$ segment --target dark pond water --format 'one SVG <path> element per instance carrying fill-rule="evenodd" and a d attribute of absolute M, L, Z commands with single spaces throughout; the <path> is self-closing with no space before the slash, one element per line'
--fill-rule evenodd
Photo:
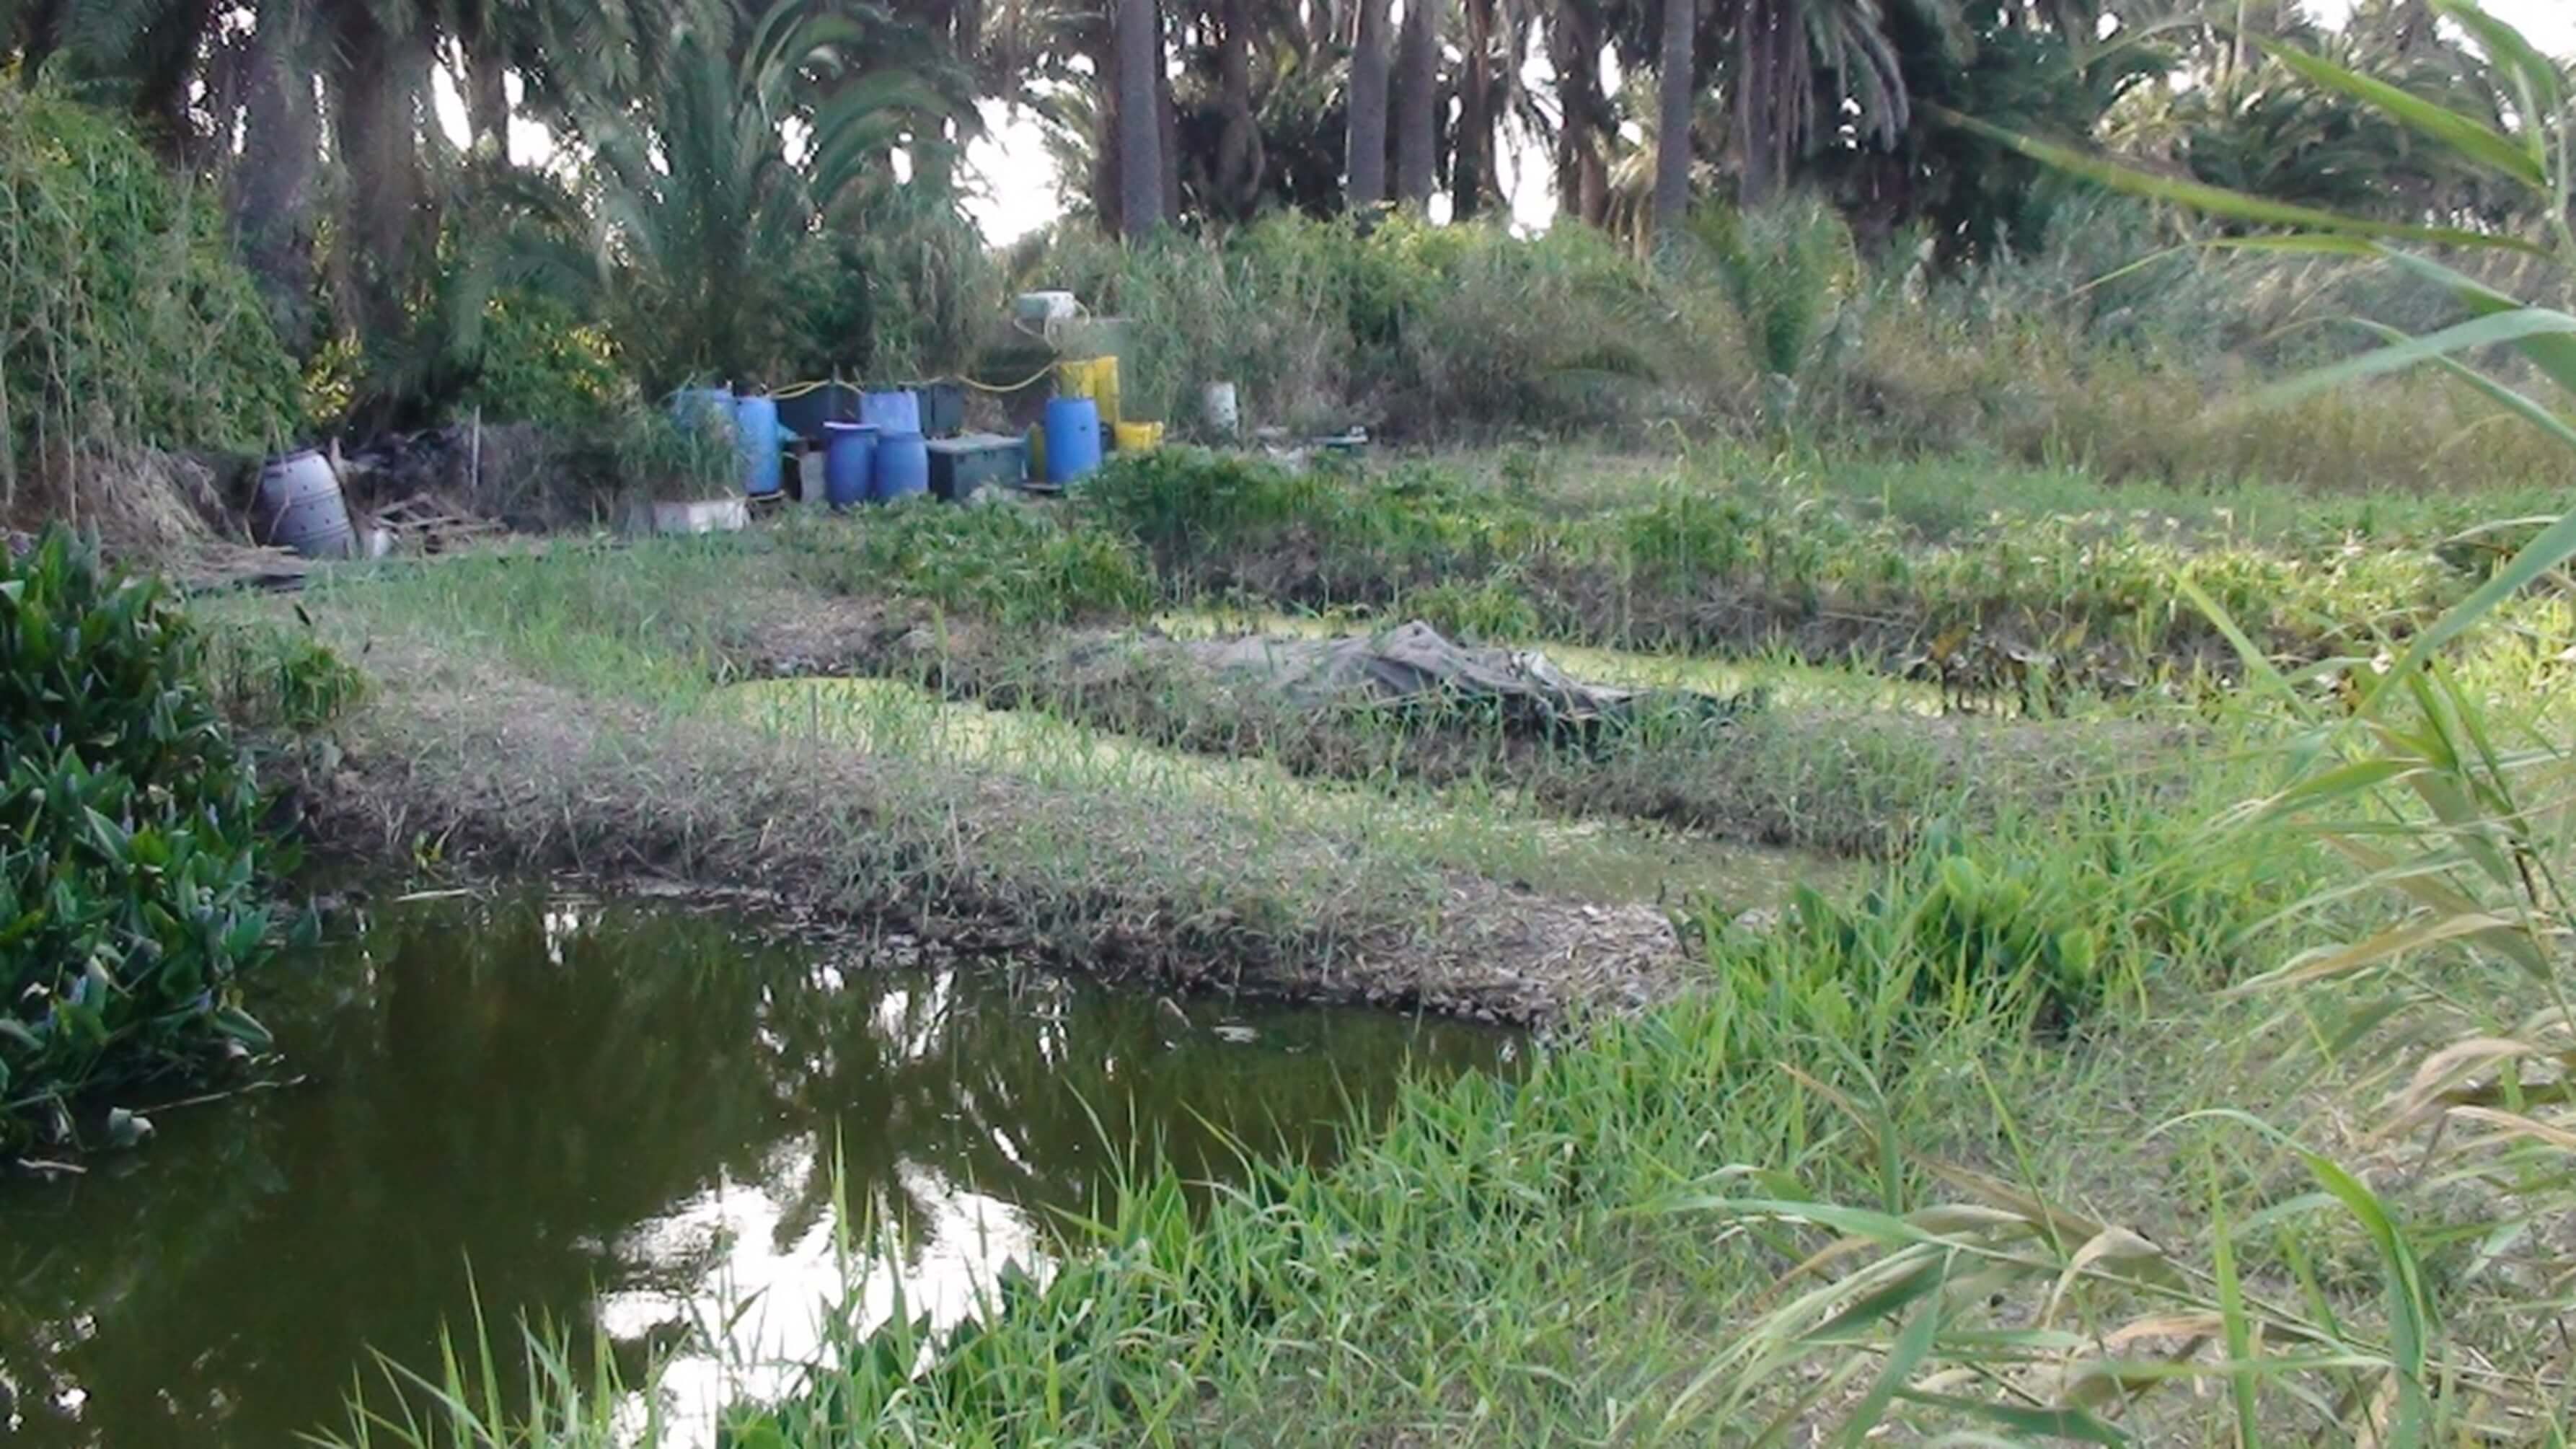
<path fill-rule="evenodd" d="M 852 1207 L 874 1200 L 900 1229 L 903 1263 L 861 1262 L 851 1287 L 863 1313 L 883 1312 L 899 1268 L 913 1307 L 955 1317 L 1007 1257 L 1042 1264 L 1048 1208 L 1081 1209 L 1130 1143 L 1156 1144 L 1187 1171 L 1218 1180 L 1242 1174 L 1226 1133 L 1269 1153 L 1323 1154 L 1353 1106 L 1382 1102 L 1406 1061 L 1442 1072 L 1501 1067 L 1516 1047 L 1499 1034 L 1365 1013 L 1192 1005 L 1186 1030 L 1145 998 L 996 966 L 891 969 L 821 948 L 766 943 L 741 920 L 660 906 L 535 896 L 386 906 L 354 933 L 273 974 L 260 1007 L 307 1086 L 159 1114 L 156 1140 L 77 1179 L 0 1181 L 0 1441 L 41 1446 L 275 1445 L 345 1425 L 344 1397 L 375 1351 L 433 1368 L 441 1323 L 468 1324 L 476 1295 L 495 1326 L 525 1315 L 608 1336 L 626 1363 L 666 1354 L 665 1401 L 682 1425 L 701 1425 L 727 1392 L 773 1393 L 817 1342 L 817 1316 L 845 1291 L 835 1258 L 835 1184 Z"/>

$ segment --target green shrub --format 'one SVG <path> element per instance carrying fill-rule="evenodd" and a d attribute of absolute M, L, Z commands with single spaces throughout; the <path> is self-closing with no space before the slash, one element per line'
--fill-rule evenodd
<path fill-rule="evenodd" d="M 167 448 L 260 451 L 286 440 L 300 423 L 301 383 L 246 274 L 232 259 L 219 211 L 175 187 L 158 163 L 116 121 L 83 105 L 0 86 L 0 412 L 8 432 L 0 448 L 0 508 L 13 503 L 25 481 L 67 469 L 71 450 L 85 440 L 139 442 Z"/>
<path fill-rule="evenodd" d="M 1276 464 L 1242 455 L 1176 447 L 1115 455 L 1083 484 L 1083 505 L 1095 518 L 1158 551 L 1211 551 L 1241 545 L 1296 522 L 1320 519 L 1331 483 L 1317 474 L 1296 474 Z"/>
<path fill-rule="evenodd" d="M 57 526 L 27 556 L 0 569 L 0 887 L 0 1153 L 15 1151 L 69 1121 L 69 1099 L 201 1067 L 233 1047 L 265 1042 L 260 1026 L 238 1008 L 237 976 L 269 955 L 274 932 L 259 880 L 267 858 L 256 826 L 262 803 L 251 764 L 235 746 L 201 682 L 202 643 L 156 582 L 112 576 L 92 551 Z"/>
<path fill-rule="evenodd" d="M 1759 366 L 1769 375 L 1794 379 L 1801 377 L 1836 310 L 1853 288 L 1858 269 L 1850 232 L 1836 213 L 1814 198 L 1799 198 L 1748 213 L 1724 207 L 1705 210 L 1691 217 L 1688 230 L 1734 308 Z"/>
<path fill-rule="evenodd" d="M 858 519 L 811 525 L 789 534 L 798 573 L 816 584 L 848 594 L 884 593 L 934 602 L 943 608 L 1020 626 L 1138 613 L 1149 607 L 1155 595 L 1146 566 L 1131 545 L 1095 527 L 1059 524 L 1020 508 L 1001 506 L 961 508 L 920 503 L 873 511 Z"/>
<path fill-rule="evenodd" d="M 2215 974 L 2228 943 L 2263 912 L 2279 862 L 2193 848 L 2189 827 L 2152 808 L 2129 810 L 2117 795 L 2106 794 L 2090 802 L 2091 821 L 2073 831 L 1970 833 L 1935 822 L 1884 879 L 1857 899 L 1844 904 L 1803 886 L 1794 893 L 1778 929 L 1749 954 L 1724 944 L 1729 932 L 1718 931 L 1717 958 L 1753 962 L 1753 976 L 1821 990 L 1837 986 L 1863 1001 L 1892 993 L 1915 1004 L 2021 1020 L 2055 1034 L 2073 1030 L 2117 999 L 2142 1000 L 2148 976 L 2171 965 Z"/>
<path fill-rule="evenodd" d="M 610 415 L 631 390 L 617 368 L 605 332 L 585 322 L 560 300 L 527 290 L 498 293 L 485 306 L 478 371 L 459 399 L 460 408 L 479 409 L 486 424 L 525 421 L 556 427 L 593 425 Z"/>

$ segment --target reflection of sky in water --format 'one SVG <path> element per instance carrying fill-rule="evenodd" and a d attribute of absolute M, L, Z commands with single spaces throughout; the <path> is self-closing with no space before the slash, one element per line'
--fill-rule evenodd
<path fill-rule="evenodd" d="M 975 1312 L 1006 1262 L 1043 1274 L 1048 1262 L 1020 1212 L 1000 1200 L 956 1186 L 932 1169 L 906 1162 L 898 1167 L 904 1192 L 928 1213 L 906 1229 L 900 1265 L 874 1258 L 875 1242 L 852 1242 L 854 1296 L 844 1299 L 840 1225 L 830 1217 L 800 1225 L 790 1219 L 791 1203 L 756 1184 L 723 1182 L 633 1231 L 617 1252 L 646 1277 L 660 1276 L 677 1287 L 634 1287 L 602 1295 L 599 1328 L 619 1340 L 673 1344 L 657 1383 L 661 1442 L 675 1446 L 713 1445 L 724 1407 L 742 1400 L 772 1400 L 792 1390 L 829 1341 L 831 1317 L 846 1313 L 862 1333 L 890 1321 L 899 1296 L 906 1314 L 944 1328 Z M 804 1181 L 828 1160 L 810 1138 L 781 1163 L 775 1181 Z M 640 1430 L 640 1407 L 631 1407 L 624 1422 Z"/>
<path fill-rule="evenodd" d="M 13 1449 L 230 1449 L 345 1428 L 344 1396 L 363 1379 L 374 1408 L 399 1415 L 372 1354 L 436 1375 L 441 1327 L 489 1326 L 507 1404 L 524 1403 L 515 1325 L 561 1328 L 577 1371 L 602 1335 L 629 1382 L 655 1360 L 667 1443 L 710 1444 L 723 1405 L 785 1393 L 825 1347 L 831 1312 L 873 1328 L 895 1309 L 948 1326 L 974 1310 L 1007 1263 L 1044 1271 L 1047 1227 L 1088 1205 L 1116 1159 L 1156 1146 L 1191 1180 L 1235 1179 L 1237 1150 L 1316 1152 L 1353 1101 L 1381 1101 L 1408 1057 L 1443 1071 L 1497 1066 L 1512 1043 L 1491 1033 L 1370 1014 L 1191 1005 L 1195 1025 L 1176 1029 L 1152 1001 L 1000 963 L 894 970 L 818 948 L 764 944 L 724 916 L 568 896 L 385 901 L 357 934 L 275 971 L 256 1004 L 308 1085 L 165 1114 L 150 1148 L 59 1182 L 0 1181 L 0 1437 Z M 888 1262 L 869 1223 L 881 1223 L 901 1248 Z"/>
<path fill-rule="evenodd" d="M 735 1402 L 773 1400 L 791 1391 L 829 1344 L 837 1317 L 862 1334 L 890 1322 L 899 1301 L 906 1315 L 944 1329 L 976 1311 L 1008 1263 L 1041 1275 L 1051 1264 L 1021 1212 L 1002 1200 L 973 1191 L 918 1163 L 898 1160 L 896 1177 L 907 1203 L 897 1258 L 881 1257 L 883 1213 L 862 1202 L 816 1215 L 801 1212 L 802 1186 L 834 1172 L 831 1143 L 816 1134 L 779 1145 L 758 1182 L 720 1178 L 710 1189 L 635 1227 L 615 1248 L 615 1256 L 646 1282 L 601 1295 L 597 1327 L 616 1340 L 664 1346 L 654 1391 L 660 1442 L 681 1449 L 715 1445 L 724 1409 Z M 883 993 L 871 1018 L 877 1035 L 903 1060 L 929 1056 L 958 984 L 953 969 Z M 835 991 L 844 983 L 838 966 L 820 962 L 808 979 Z M 1014 1165 L 1028 1165 L 1006 1133 L 995 1127 L 988 1138 Z M 639 1402 L 621 1417 L 630 1432 L 642 1433 L 644 1409 Z M 1040 1041 L 1062 1032 L 1057 1021 L 1041 1025 Z"/>

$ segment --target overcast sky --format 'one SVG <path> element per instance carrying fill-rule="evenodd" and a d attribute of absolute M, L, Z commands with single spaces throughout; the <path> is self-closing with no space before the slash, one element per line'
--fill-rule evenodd
<path fill-rule="evenodd" d="M 2539 48 L 2553 55 L 2576 54 L 2576 0 L 2482 0 L 2482 9 L 2522 30 Z M 2307 0 L 2308 11 L 2328 23 L 2337 23 L 2353 9 L 2351 0 Z"/>

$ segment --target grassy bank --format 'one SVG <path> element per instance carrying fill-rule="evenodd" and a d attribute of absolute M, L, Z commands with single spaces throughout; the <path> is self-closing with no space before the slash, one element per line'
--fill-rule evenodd
<path fill-rule="evenodd" d="M 2374 1138 L 2389 1071 L 2444 1043 L 2446 1024 L 2375 996 L 2235 990 L 2381 914 L 2358 898 L 2285 923 L 2284 907 L 2339 879 L 2332 857 L 2301 833 L 2211 821 L 2276 781 L 2277 713 L 2233 710 L 2186 798 L 2100 797 L 2079 811 L 2013 816 L 1974 836 L 1933 838 L 1854 900 L 1803 899 L 1768 930 L 1702 920 L 1692 992 L 1643 1014 L 1595 1017 L 1513 1083 L 1479 1078 L 1410 1092 L 1339 1168 L 1275 1170 L 1196 1213 L 1171 1175 L 1147 1165 L 1092 1217 L 1065 1222 L 1050 1276 L 995 1285 L 980 1319 L 944 1334 L 896 1320 L 852 1324 L 791 1401 L 737 1410 L 737 1442 L 1452 1442 L 1739 1442 L 1767 1424 L 1804 1438 L 1891 1412 L 1882 1381 L 1909 1389 L 1893 1411 L 1923 1432 L 1995 1426 L 1987 1402 L 2024 1436 L 2148 1444 L 2339 1438 L 2424 1331 L 2432 1352 L 2473 1368 L 2440 1413 L 2536 1443 L 2565 1408 L 2549 1321 L 2548 1179 L 2508 1170 L 2430 1170 L 2420 1142 Z M 2442 957 L 2412 983 L 2499 1029 L 2519 1013 L 2516 971 Z M 1862 1351 L 1883 1311 L 1981 1365 L 1954 1390 L 1914 1388 L 1897 1357 Z M 538 1443 L 606 1443 L 616 1399 L 575 1367 L 556 1382 L 563 1422 Z M 2481 675 L 2499 733 L 2546 724 L 2547 700 L 2510 691 L 2518 660 Z"/>
<path fill-rule="evenodd" d="M 969 752 L 933 703 L 862 695 L 748 714 L 733 650 L 782 599 L 756 582 L 777 561 L 756 548 L 721 541 L 466 562 L 324 584 L 300 600 L 322 640 L 366 665 L 379 687 L 341 726 L 337 767 L 311 781 L 304 801 L 315 831 L 339 847 L 500 869 L 573 869 L 767 888 L 832 917 L 1030 952 L 1100 975 L 1323 999 L 1367 1000 L 1527 1019 L 1554 1016 L 1575 1002 L 1652 1000 L 1676 989 L 1686 966 L 1650 888 L 1620 887 L 1609 905 L 1573 890 L 1513 886 L 1550 852 L 1545 824 L 1502 801 L 1424 800 L 1408 814 L 1358 808 L 1279 773 L 1198 771 L 1072 739 L 1043 754 L 1002 761 Z M 1559 838 L 1572 882 L 1631 879 L 1660 870 L 1632 839 Z"/>
<path fill-rule="evenodd" d="M 709 539 L 335 573 L 302 598 L 314 631 L 376 681 L 304 802 L 324 839 L 469 868 L 645 872 L 762 889 L 835 922 L 999 945 L 1114 978 L 1558 1020 L 1565 1030 L 1524 1079 L 1414 1089 L 1330 1171 L 1277 1168 L 1201 1210 L 1148 1154 L 1095 1213 L 1061 1222 L 1050 1272 L 1003 1285 L 963 1328 L 852 1320 L 788 1401 L 736 1406 L 739 1442 L 1708 1442 L 1880 1421 L 2147 1443 L 2333 1437 L 2420 1352 L 2461 1367 L 2437 1414 L 2453 1424 L 2537 1425 L 2565 1408 L 2549 1337 L 2552 1179 L 2538 1162 L 2442 1157 L 2376 1109 L 2428 1053 L 2527 1016 L 2529 976 L 2487 954 L 2429 951 L 2385 991 L 2286 990 L 2266 978 L 2391 921 L 2371 877 L 2300 830 L 2232 813 L 2288 779 L 2284 747 L 2341 719 L 2349 691 L 2235 687 L 2186 608 L 2134 604 L 2181 573 L 2227 595 L 2286 660 L 2384 648 L 2476 584 L 2480 555 L 2453 544 L 2461 515 L 2513 500 L 2281 508 L 2257 490 L 2114 517 L 2080 480 L 2002 482 L 1952 500 L 1949 476 L 1724 483 L 1685 461 L 1681 476 L 1742 504 L 1739 569 L 1769 568 L 1746 539 L 1806 537 L 1818 616 L 1860 588 L 1909 630 L 2048 597 L 2042 573 L 2006 588 L 1966 564 L 2028 537 L 2101 537 L 2138 582 L 2069 593 L 2053 606 L 2133 639 L 2144 681 L 2054 689 L 2037 715 L 2017 690 L 1892 681 L 1908 651 L 1801 652 L 1794 630 L 1725 635 L 1732 658 L 1677 652 L 1691 636 L 1590 634 L 1663 651 L 1590 655 L 1596 670 L 1778 695 L 1702 731 L 1659 722 L 1569 745 L 1476 714 L 1298 711 L 1190 669 L 1176 604 L 1271 611 L 1299 600 L 1217 581 L 1315 537 L 1298 567 L 1391 577 L 1364 612 L 1309 611 L 1297 628 L 1350 628 L 1415 612 L 1452 521 L 1482 538 L 1630 539 L 1689 491 L 1666 473 L 1604 462 L 1540 476 L 1488 455 L 1375 478 L 1249 474 L 1252 497 L 1298 499 L 1286 516 L 1227 512 L 1193 471 L 1166 525 L 1116 485 L 1080 508 L 901 511 Z M 2533 598 L 2501 618 L 2453 674 L 2501 750 L 2553 739 L 2564 604 Z M 625 1392 L 563 1364 L 530 1443 L 608 1443 Z M 1709 835 L 1796 841 L 1866 864 L 1731 860 Z M 235 624 L 300 632 L 280 603 L 228 603 Z M 1460 631 L 1535 643 L 1574 614 Z M 489 1408 L 459 1401 L 458 1435 L 509 1438 Z M 1672 578 L 1748 578 L 1699 561 Z M 2445 717 L 2429 696 L 2400 726 Z"/>

